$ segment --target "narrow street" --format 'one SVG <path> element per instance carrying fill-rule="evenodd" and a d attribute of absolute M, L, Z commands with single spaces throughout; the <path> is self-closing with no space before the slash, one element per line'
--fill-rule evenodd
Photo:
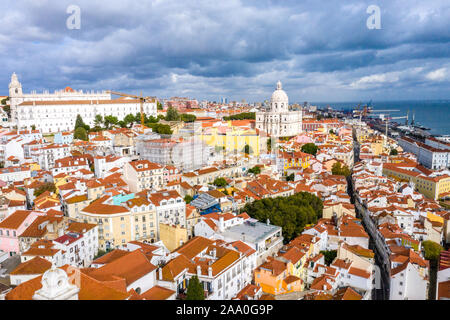
<path fill-rule="evenodd" d="M 372 300 L 389 300 L 389 293 L 387 281 L 386 277 L 382 277 L 382 266 L 378 252 L 375 244 L 375 240 L 364 222 L 363 215 L 360 208 L 362 205 L 357 203 L 356 195 L 353 188 L 353 183 L 352 176 L 351 174 L 347 181 L 348 183 L 348 193 L 351 199 L 351 203 L 355 205 L 355 209 L 357 217 L 362 220 L 363 227 L 364 227 L 370 238 L 369 241 L 369 249 L 373 250 L 375 254 L 375 265 L 380 272 L 374 272 L 374 288 L 372 292 Z M 359 145 L 358 141 L 354 138 L 354 161 L 355 163 L 360 161 L 359 154 Z M 376 288 L 377 284 L 382 288 Z"/>

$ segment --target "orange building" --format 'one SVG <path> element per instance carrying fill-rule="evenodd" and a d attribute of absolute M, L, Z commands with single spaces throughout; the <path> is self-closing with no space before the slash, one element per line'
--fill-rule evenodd
<path fill-rule="evenodd" d="M 302 280 L 298 277 L 290 274 L 289 272 L 292 268 L 291 262 L 286 263 L 272 258 L 268 258 L 271 259 L 255 269 L 254 274 L 256 285 L 260 286 L 264 293 L 275 295 L 288 293 L 302 290 Z"/>

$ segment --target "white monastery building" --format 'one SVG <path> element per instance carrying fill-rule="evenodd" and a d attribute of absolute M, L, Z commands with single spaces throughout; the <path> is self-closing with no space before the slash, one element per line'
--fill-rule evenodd
<path fill-rule="evenodd" d="M 17 75 L 13 73 L 9 87 L 9 91 L 11 110 L 11 123 L 19 129 L 31 129 L 33 124 L 44 133 L 51 133 L 69 130 L 73 130 L 77 115 L 80 114 L 86 124 L 92 127 L 94 124 L 95 115 L 100 115 L 103 117 L 109 115 L 116 116 L 120 121 L 128 114 L 135 114 L 140 112 L 140 100 L 127 98 L 111 99 L 111 94 L 104 92 L 90 92 L 76 91 L 69 87 L 62 90 L 51 93 L 47 91 L 40 93 L 33 92 L 25 95 L 22 90 L 22 86 L 18 79 Z M 156 116 L 157 112 L 156 101 L 144 103 L 143 107 L 146 114 Z"/>
<path fill-rule="evenodd" d="M 286 92 L 282 89 L 282 85 L 280 81 L 278 81 L 277 88 L 273 93 L 271 99 L 271 110 L 267 112 L 256 112 L 256 128 L 265 131 L 268 135 L 276 137 L 290 136 L 294 136 L 302 132 L 302 111 L 289 111 L 289 100 Z"/>

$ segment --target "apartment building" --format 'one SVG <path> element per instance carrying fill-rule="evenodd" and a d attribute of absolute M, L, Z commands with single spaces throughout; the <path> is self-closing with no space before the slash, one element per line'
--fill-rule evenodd
<path fill-rule="evenodd" d="M 444 169 L 450 167 L 450 147 L 448 143 L 442 142 L 438 140 L 429 138 L 425 140 L 425 143 L 412 139 L 408 137 L 403 137 L 398 140 L 398 144 L 402 147 L 405 152 L 410 152 L 416 155 L 418 162 L 426 167 L 434 170 L 439 169 Z"/>
<path fill-rule="evenodd" d="M 163 172 L 164 167 L 156 163 L 151 162 L 147 160 L 138 160 L 129 162 L 124 165 L 124 175 L 123 177 L 126 183 L 129 185 L 130 191 L 135 192 L 139 192 L 145 189 L 150 189 L 157 190 L 162 189 L 164 185 Z"/>
<path fill-rule="evenodd" d="M 195 275 L 198 277 L 205 291 L 205 299 L 210 300 L 227 300 L 231 299 L 249 283 L 246 274 L 245 269 L 255 267 L 248 263 L 248 259 L 254 252 L 250 250 L 245 253 L 229 244 L 200 237 L 195 237 L 174 252 L 173 258 L 166 263 L 163 267 L 159 269 L 157 275 L 158 285 L 162 286 L 177 292 L 178 297 L 185 295 L 191 277 Z"/>

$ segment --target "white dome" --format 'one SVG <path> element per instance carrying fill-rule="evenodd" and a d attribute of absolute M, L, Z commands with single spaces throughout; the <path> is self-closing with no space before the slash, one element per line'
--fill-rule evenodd
<path fill-rule="evenodd" d="M 276 103 L 280 102 L 288 104 L 288 97 L 285 91 L 283 90 L 282 89 L 282 85 L 280 81 L 279 80 L 277 84 L 277 88 L 273 93 L 271 98 L 271 102 L 276 102 Z"/>
<path fill-rule="evenodd" d="M 78 295 L 79 289 L 76 285 L 70 284 L 69 279 L 67 272 L 61 269 L 57 268 L 53 265 L 51 269 L 48 270 L 43 274 L 41 282 L 42 284 L 42 288 L 36 291 L 33 297 L 33 300 L 74 300 L 78 299 Z"/>
<path fill-rule="evenodd" d="M 58 289 L 60 290 L 65 288 L 69 283 L 67 273 L 61 269 L 53 267 L 52 268 L 48 270 L 43 274 L 42 281 L 43 288 L 49 289 L 51 290 Z"/>
<path fill-rule="evenodd" d="M 282 89 L 282 85 L 280 81 L 278 81 L 276 90 L 273 93 L 271 99 L 271 111 L 277 113 L 281 113 L 288 112 L 288 107 L 289 103 L 287 93 L 283 90 Z"/>

